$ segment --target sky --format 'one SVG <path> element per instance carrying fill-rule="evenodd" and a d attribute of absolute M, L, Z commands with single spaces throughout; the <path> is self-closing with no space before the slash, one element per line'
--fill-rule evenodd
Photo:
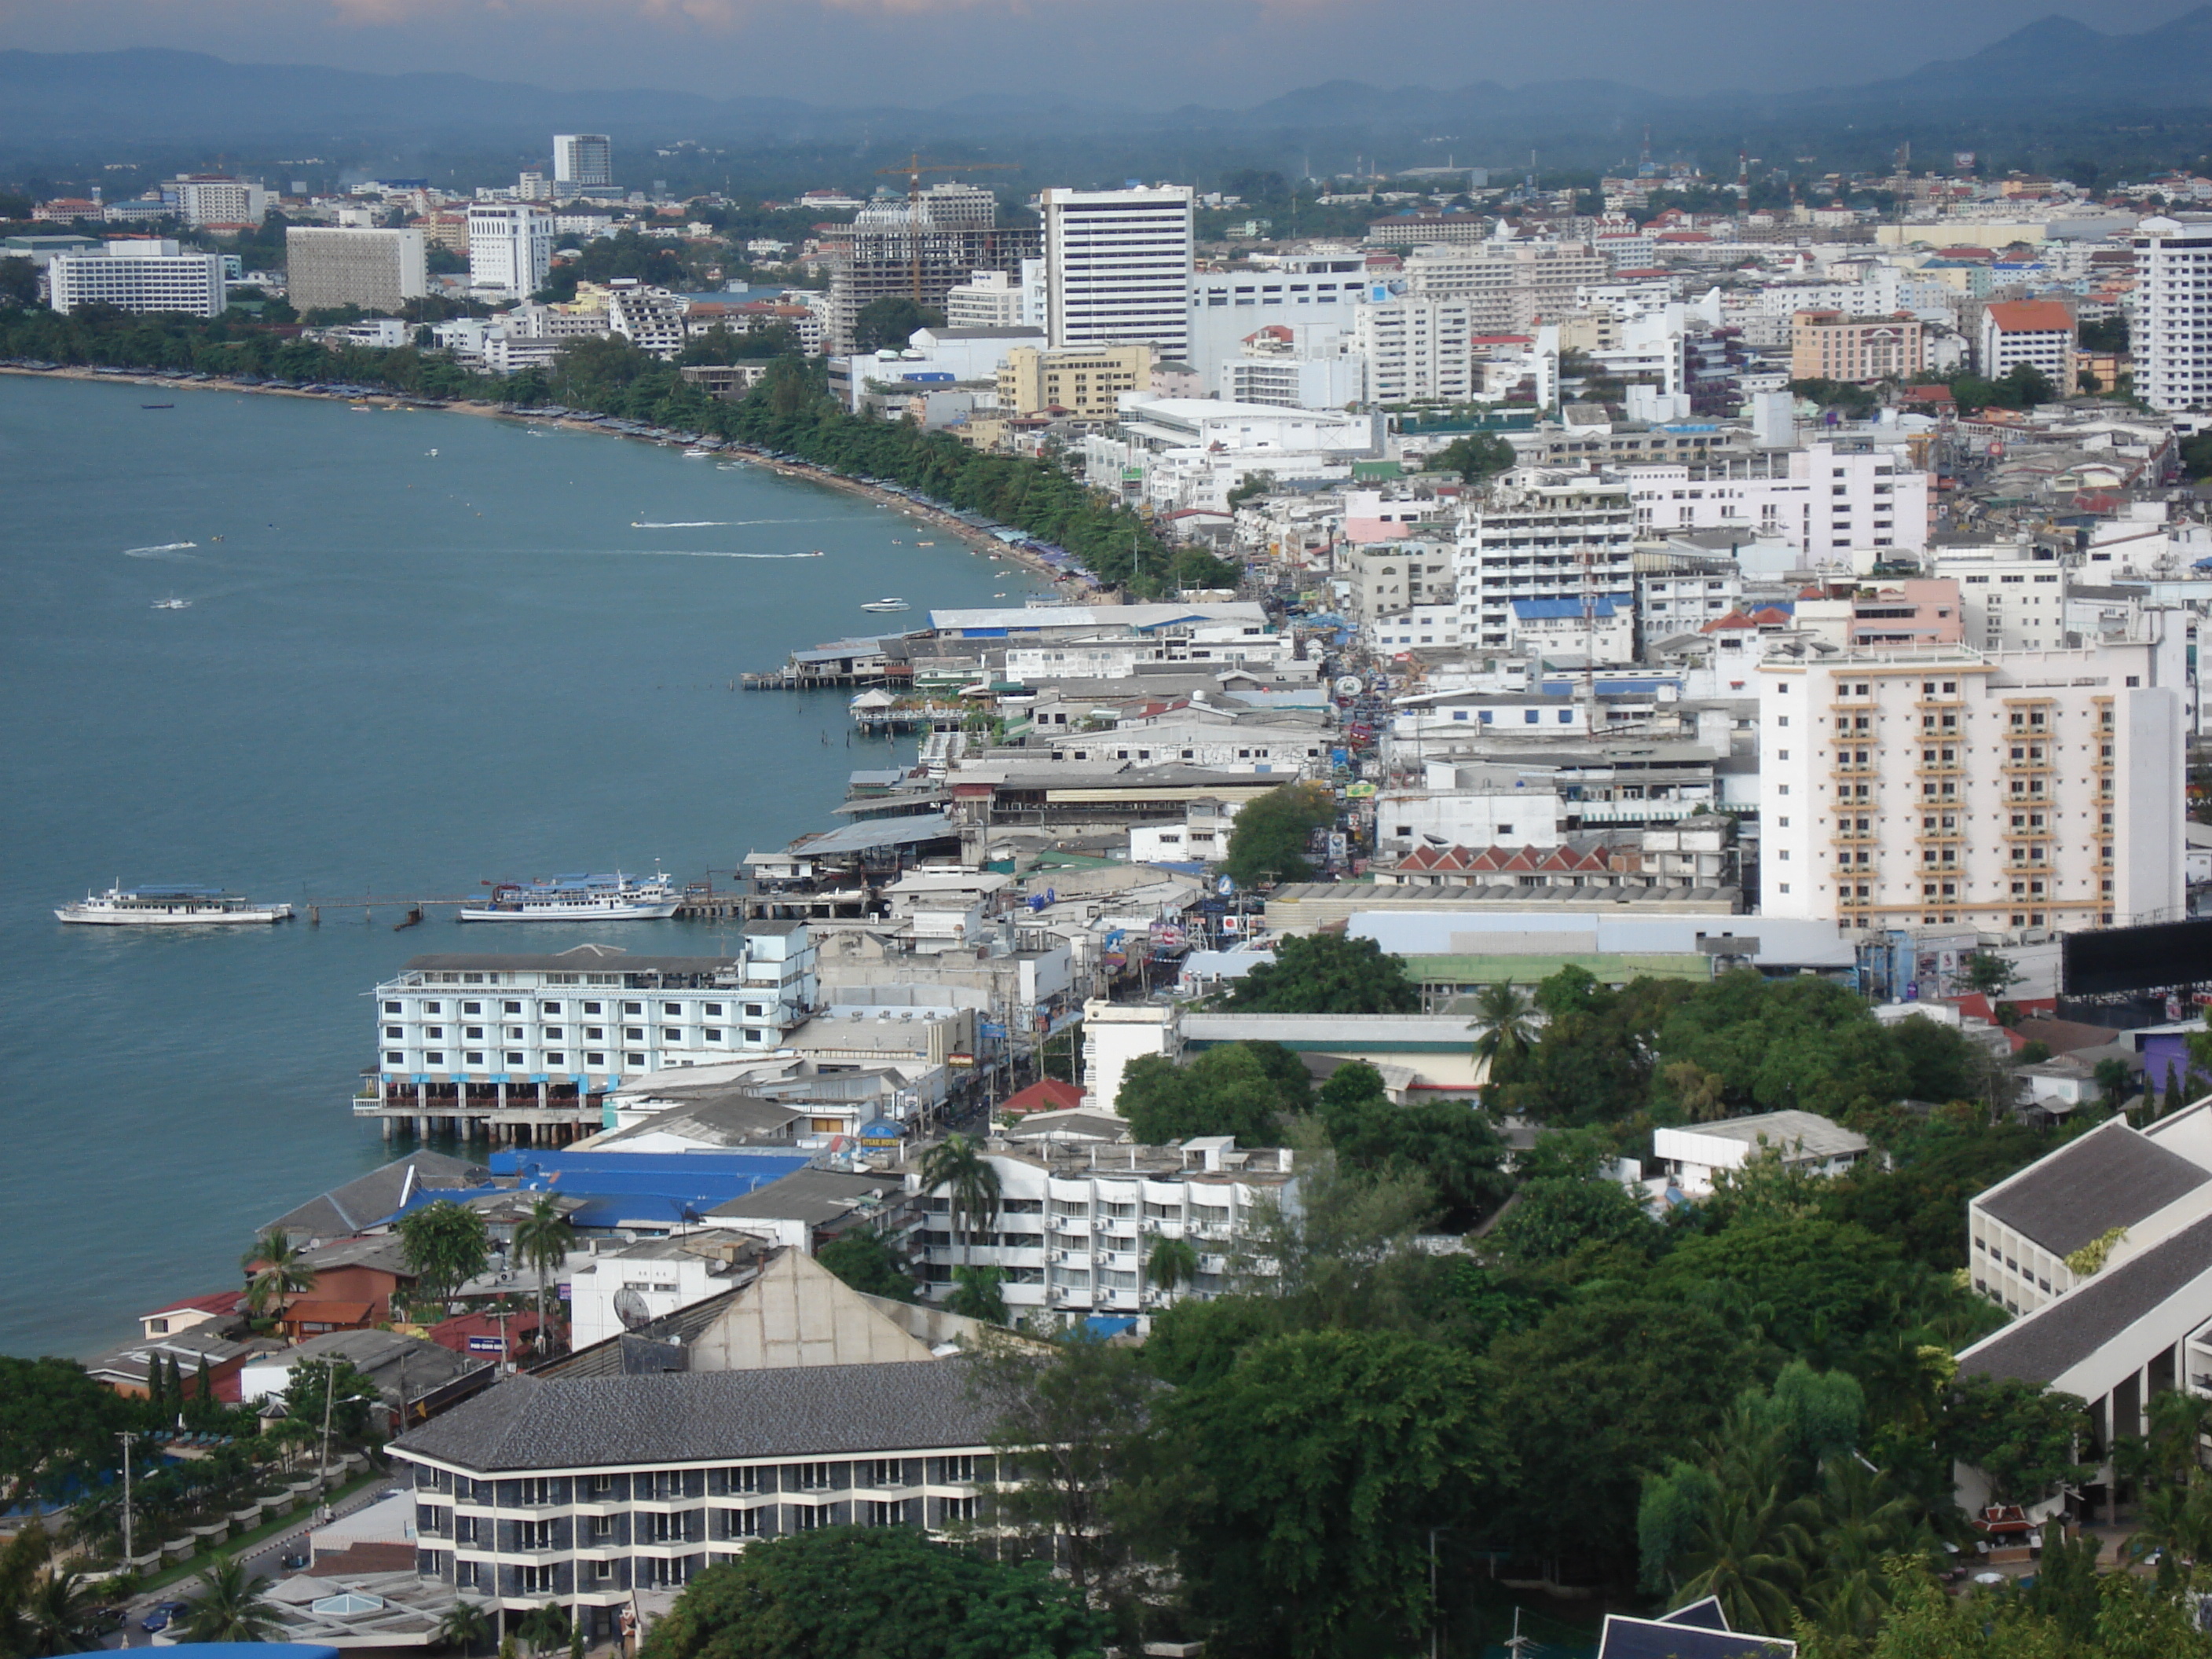
<path fill-rule="evenodd" d="M 1780 89 L 1881 79 L 1938 59 L 1966 55 L 2033 19 L 2057 11 L 2109 33 L 2135 32 L 2194 9 L 2202 0 L 0 0 L 0 47 L 69 52 L 153 46 L 201 51 L 238 62 L 321 64 L 379 71 L 443 70 L 567 89 L 651 87 L 721 96 L 776 94 L 828 106 L 886 103 L 923 107 L 1003 94 L 1161 109 L 1188 102 L 1238 108 L 1338 77 L 1395 87 L 1604 78 L 1684 94 L 1754 85 Z"/>

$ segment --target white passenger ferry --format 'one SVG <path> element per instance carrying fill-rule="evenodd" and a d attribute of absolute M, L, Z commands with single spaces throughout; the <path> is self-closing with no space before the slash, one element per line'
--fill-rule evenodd
<path fill-rule="evenodd" d="M 461 921 L 561 921 L 666 919 L 675 914 L 682 896 L 665 873 L 657 870 L 649 879 L 623 873 L 556 875 L 540 882 L 498 884 L 485 904 L 462 907 L 458 916 Z"/>
<path fill-rule="evenodd" d="M 120 926 L 152 926 L 267 924 L 291 919 L 294 911 L 289 903 L 261 903 L 214 888 L 179 884 L 144 885 L 126 889 L 118 884 L 104 892 L 57 908 L 55 915 L 64 923 Z"/>

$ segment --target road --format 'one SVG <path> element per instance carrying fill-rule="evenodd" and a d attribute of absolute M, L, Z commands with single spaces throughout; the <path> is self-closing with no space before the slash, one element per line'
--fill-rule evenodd
<path fill-rule="evenodd" d="M 340 1516 L 353 1514 L 395 1490 L 392 1481 L 386 1478 L 349 1497 L 331 1516 L 325 1516 L 319 1509 L 307 1512 L 296 1523 L 255 1544 L 241 1559 L 252 1579 L 262 1583 L 278 1576 L 282 1557 L 288 1553 L 301 1553 L 307 1534 Z M 155 1638 L 140 1628 L 140 1621 L 161 1601 L 191 1599 L 197 1583 L 189 1577 L 132 1599 L 129 1605 L 129 1619 L 123 1629 L 104 1638 L 102 1646 L 110 1649 L 152 1646 Z"/>

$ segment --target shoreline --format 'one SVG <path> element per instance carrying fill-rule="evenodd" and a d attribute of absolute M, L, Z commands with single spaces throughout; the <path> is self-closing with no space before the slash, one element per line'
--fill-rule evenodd
<path fill-rule="evenodd" d="M 567 417 L 536 417 L 518 414 L 511 407 L 455 401 L 422 403 L 395 392 L 373 392 L 359 396 L 307 391 L 291 387 L 243 385 L 220 378 L 201 380 L 171 380 L 147 369 L 108 374 L 87 366 L 59 365 L 46 369 L 0 363 L 0 374 L 37 380 L 57 379 L 173 391 L 220 392 L 434 413 L 457 413 L 667 447 L 665 441 L 611 430 L 593 422 Z M 972 552 L 985 552 L 1052 583 L 1055 595 L 1075 579 L 1054 568 L 1036 555 L 911 498 L 812 465 L 780 462 L 737 440 L 725 440 L 715 458 L 728 455 L 792 481 L 817 483 L 867 499 L 957 538 Z M 1101 586 L 1095 592 L 1103 597 L 1113 591 Z"/>

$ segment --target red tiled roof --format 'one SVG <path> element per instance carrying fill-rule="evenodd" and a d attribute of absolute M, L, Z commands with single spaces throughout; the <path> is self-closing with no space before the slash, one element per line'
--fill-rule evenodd
<path fill-rule="evenodd" d="M 1740 611 L 1732 610 L 1729 613 L 1702 624 L 1700 632 L 1711 633 L 1725 629 L 1730 631 L 1754 629 L 1757 625 Z"/>
<path fill-rule="evenodd" d="M 1004 1102 L 1000 1109 L 1002 1115 L 1012 1116 L 1031 1112 L 1069 1109 L 1080 1105 L 1083 1097 L 1080 1087 L 1054 1079 L 1045 1079 L 1019 1091 Z"/>
<path fill-rule="evenodd" d="M 428 1328 L 427 1340 L 458 1352 L 467 1352 L 469 1338 L 501 1335 L 501 1321 L 489 1313 L 473 1312 L 449 1318 Z M 529 1338 L 538 1328 L 535 1311 L 521 1311 L 506 1316 L 506 1334 L 511 1341 L 518 1343 Z"/>
<path fill-rule="evenodd" d="M 2002 332 L 2072 332 L 2075 323 L 2072 314 L 2063 304 L 2054 300 L 1993 302 L 1987 307 L 1987 313 Z"/>
<path fill-rule="evenodd" d="M 1752 613 L 1749 621 L 1757 625 L 1790 625 L 1795 621 L 1791 614 L 1775 606 L 1765 606 Z"/>
<path fill-rule="evenodd" d="M 139 1317 L 150 1318 L 189 1310 L 221 1316 L 234 1313 L 242 1299 L 238 1291 L 225 1291 L 174 1299 Z"/>
<path fill-rule="evenodd" d="M 1571 844 L 1548 848 L 1528 846 L 1520 848 L 1492 847 L 1480 848 L 1421 847 L 1405 855 L 1397 868 L 1418 873 L 1569 873 L 1607 871 L 1611 868 L 1603 843 L 1576 847 Z"/>

